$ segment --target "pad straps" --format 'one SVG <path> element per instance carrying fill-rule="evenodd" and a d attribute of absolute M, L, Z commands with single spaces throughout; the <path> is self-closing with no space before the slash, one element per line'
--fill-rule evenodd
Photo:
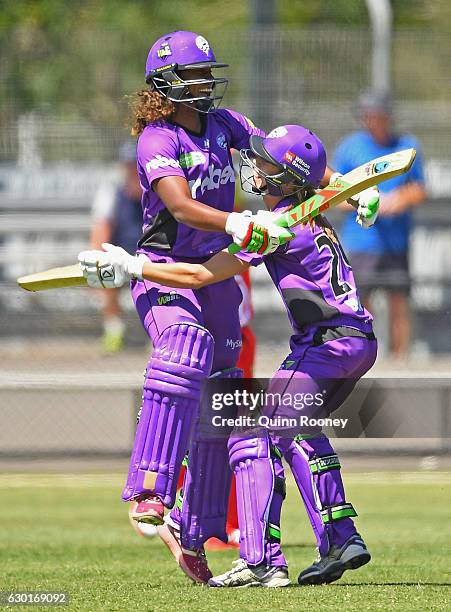
<path fill-rule="evenodd" d="M 312 474 L 320 474 L 332 470 L 341 468 L 341 465 L 338 456 L 334 454 L 321 457 L 316 457 L 308 461 Z"/>
<path fill-rule="evenodd" d="M 342 504 L 338 504 L 329 506 L 324 508 L 321 512 L 322 519 L 324 524 L 329 524 L 332 522 L 337 521 L 344 518 L 350 517 L 354 517 L 358 516 L 357 513 L 351 503 L 346 503 Z"/>

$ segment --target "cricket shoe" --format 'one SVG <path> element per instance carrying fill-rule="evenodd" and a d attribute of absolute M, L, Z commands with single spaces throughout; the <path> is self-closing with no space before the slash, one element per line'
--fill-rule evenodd
<path fill-rule="evenodd" d="M 164 506 L 160 499 L 156 496 L 148 496 L 137 501 L 136 506 L 130 510 L 129 517 L 135 521 L 155 525 L 161 525 L 164 521 Z"/>
<path fill-rule="evenodd" d="M 260 587 L 267 587 L 271 588 L 288 586 L 290 583 L 288 576 L 288 569 L 285 567 L 274 566 L 270 567 L 263 565 L 256 566 L 251 569 L 244 560 L 241 558 L 233 562 L 233 566 L 231 570 L 223 574 L 210 579 L 207 584 L 211 587 L 233 587 L 237 588 Z"/>
<path fill-rule="evenodd" d="M 212 576 L 203 547 L 197 550 L 190 550 L 182 547 L 179 530 L 168 524 L 164 523 L 163 525 L 157 527 L 157 533 L 169 549 L 174 556 L 179 566 L 188 577 L 195 582 L 199 583 L 206 584 Z"/>
<path fill-rule="evenodd" d="M 138 504 L 138 501 L 131 501 L 129 508 L 129 520 L 132 527 L 137 534 L 137 535 L 147 537 L 153 537 L 157 535 L 156 526 L 151 524 L 137 521 L 133 519 L 131 515 L 132 515 Z"/>
<path fill-rule="evenodd" d="M 318 555 L 317 560 L 310 566 L 301 572 L 298 578 L 299 585 L 305 585 L 330 583 L 339 579 L 346 570 L 356 569 L 364 565 L 370 561 L 371 556 L 363 540 L 358 533 L 350 537 L 343 546 L 339 547 L 333 545 L 326 556 Z"/>

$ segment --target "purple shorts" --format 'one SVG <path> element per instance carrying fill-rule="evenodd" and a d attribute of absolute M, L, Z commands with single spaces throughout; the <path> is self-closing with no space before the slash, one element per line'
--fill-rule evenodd
<path fill-rule="evenodd" d="M 350 394 L 358 381 L 374 364 L 377 354 L 377 342 L 372 332 L 365 332 L 343 326 L 337 327 L 312 327 L 303 334 L 291 336 L 291 351 L 271 380 L 267 392 L 277 394 L 276 398 L 282 394 L 289 400 L 285 405 L 277 400 L 265 407 L 265 414 L 271 413 L 271 417 L 292 418 L 301 414 L 317 418 L 324 418 L 339 408 Z M 303 431 L 292 431 L 290 427 L 283 427 L 274 434 L 283 437 L 291 437 Z"/>
<path fill-rule="evenodd" d="M 213 336 L 215 344 L 212 372 L 236 366 L 242 344 L 239 317 L 239 308 L 242 298 L 241 291 L 233 278 L 196 290 L 172 288 L 146 280 L 142 281 L 131 281 L 131 293 L 140 319 L 147 333 L 154 344 L 164 329 L 174 324 L 191 322 L 205 327 Z M 146 253 L 152 261 L 162 263 L 171 263 L 177 261 L 170 257 Z"/>

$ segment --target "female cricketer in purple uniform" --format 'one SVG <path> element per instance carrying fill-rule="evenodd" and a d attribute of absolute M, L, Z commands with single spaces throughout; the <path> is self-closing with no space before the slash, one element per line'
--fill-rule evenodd
<path fill-rule="evenodd" d="M 352 390 L 357 380 L 370 369 L 376 358 L 377 346 L 372 329 L 372 317 L 361 305 L 352 272 L 333 229 L 323 217 L 317 217 L 312 223 L 296 226 L 294 239 L 270 255 L 262 257 L 241 252 L 234 257 L 224 250 L 203 264 L 178 263 L 161 265 L 142 260 L 137 264 L 121 249 L 107 245 L 108 252 L 89 252 L 80 254 L 79 258 L 89 284 L 95 286 L 104 269 L 112 276 L 111 287 L 120 285 L 137 271 L 140 276 L 175 287 L 202 288 L 230 277 L 249 265 L 264 262 L 285 304 L 294 331 L 290 342 L 291 352 L 276 373 L 271 384 L 283 383 L 285 392 L 295 392 L 299 387 L 315 396 L 319 391 L 324 399 L 323 412 L 329 413 L 338 408 Z M 210 586 L 284 586 L 289 583 L 286 561 L 280 548 L 280 515 L 284 492 L 284 480 L 281 456 L 285 457 L 294 474 L 318 542 L 319 559 L 299 575 L 300 584 L 318 584 L 339 579 L 345 570 L 357 568 L 370 560 L 370 556 L 352 521 L 356 514 L 351 504 L 346 502 L 339 461 L 327 437 L 319 429 L 295 436 L 274 428 L 270 433 L 260 431 L 258 435 L 232 436 L 229 442 L 229 459 L 236 478 L 241 539 L 239 560 L 230 572 L 209 580 Z M 246 183 L 243 167 L 251 167 L 253 174 L 251 189 L 264 195 L 267 207 L 282 213 L 318 186 L 326 168 L 326 154 L 319 139 L 303 127 L 290 125 L 276 128 L 265 138 L 254 134 L 250 139 L 250 147 L 241 151 L 242 165 L 242 185 Z M 358 200 L 357 221 L 369 227 L 377 215 L 367 205 L 378 193 L 372 189 Z M 177 522 L 177 508 L 170 514 Z M 197 493 L 203 498 L 201 486 Z"/>
<path fill-rule="evenodd" d="M 135 105 L 135 132 L 139 137 L 137 148 L 138 173 L 143 191 L 142 200 L 144 232 L 137 249 L 148 262 L 204 261 L 230 244 L 231 238 L 241 246 L 269 253 L 292 235 L 267 220 L 260 220 L 249 213 L 233 213 L 235 181 L 230 150 L 248 146 L 250 135 L 262 133 L 242 115 L 228 109 L 216 110 L 228 80 L 212 76 L 212 70 L 226 66 L 217 62 L 208 41 L 194 32 L 178 31 L 160 37 L 151 48 L 146 63 L 146 80 L 150 88 L 139 93 Z M 232 277 L 210 287 L 175 291 L 165 284 L 140 278 L 132 282 L 132 296 L 144 328 L 152 340 L 153 350 L 145 375 L 142 407 L 132 452 L 127 482 L 122 495 L 123 500 L 138 500 L 132 519 L 155 524 L 163 523 L 164 506 L 171 508 L 175 503 L 176 487 L 182 461 L 186 453 L 199 402 L 202 379 L 209 376 L 235 377 L 241 374 L 235 367 L 241 338 L 238 310 L 242 295 Z M 211 452 L 207 442 L 191 448 L 188 478 L 196 482 L 201 470 L 216 472 L 228 463 L 226 445 L 222 452 L 216 449 L 214 462 L 203 468 L 206 456 Z M 202 508 L 210 520 L 205 536 L 225 538 L 225 519 L 228 495 L 227 481 L 216 497 L 214 508 Z M 186 527 L 184 531 L 186 548 L 196 548 L 191 535 Z M 194 530 L 202 515 L 186 518 Z M 188 557 L 188 564 L 197 564 L 197 553 Z"/>

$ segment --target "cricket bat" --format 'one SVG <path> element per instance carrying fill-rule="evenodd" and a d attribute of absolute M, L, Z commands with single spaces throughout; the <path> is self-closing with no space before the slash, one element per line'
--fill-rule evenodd
<path fill-rule="evenodd" d="M 17 280 L 18 285 L 24 289 L 30 291 L 39 291 L 56 288 L 79 286 L 87 286 L 86 280 L 78 263 L 77 264 L 62 267 L 58 267 L 20 277 Z"/>
<path fill-rule="evenodd" d="M 366 189 L 408 171 L 414 161 L 416 153 L 415 149 L 411 148 L 374 159 L 342 176 L 336 184 L 320 190 L 314 195 L 282 214 L 276 222 L 283 227 L 291 228 L 299 224 L 307 221 Z M 55 288 L 81 286 L 87 286 L 86 281 L 78 264 L 63 267 L 55 268 L 21 277 L 17 279 L 19 286 L 28 291 L 39 291 Z M 233 254 L 241 250 L 237 244 L 231 244 L 228 250 Z"/>
<path fill-rule="evenodd" d="M 280 226 L 290 228 L 307 221 L 366 189 L 389 179 L 407 172 L 415 160 L 416 152 L 415 148 L 410 148 L 374 159 L 356 168 L 344 175 L 332 186 L 328 186 L 318 191 L 314 195 L 282 214 L 276 222 Z M 236 244 L 231 244 L 228 249 L 231 254 L 238 253 L 242 249 Z"/>

